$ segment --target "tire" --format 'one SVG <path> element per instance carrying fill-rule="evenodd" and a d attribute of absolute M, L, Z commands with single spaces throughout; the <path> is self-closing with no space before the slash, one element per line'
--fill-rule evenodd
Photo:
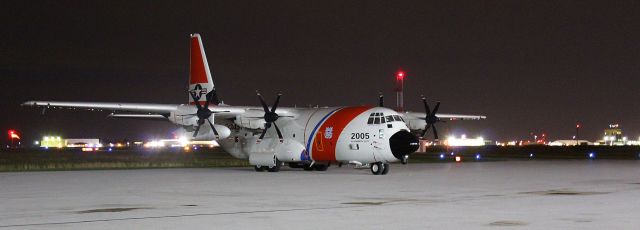
<path fill-rule="evenodd" d="M 291 168 L 303 168 L 303 165 L 297 162 L 289 162 L 288 165 Z"/>
<path fill-rule="evenodd" d="M 381 175 L 386 175 L 389 171 L 390 167 L 388 163 L 384 163 L 383 165 L 383 169 L 381 173 Z"/>
<path fill-rule="evenodd" d="M 373 175 L 381 175 L 381 174 L 384 169 L 384 165 L 382 163 L 378 162 L 374 163 L 369 164 L 371 165 L 370 168 Z"/>
<path fill-rule="evenodd" d="M 260 172 L 264 171 L 264 168 L 260 166 L 256 165 L 255 164 L 254 169 L 256 172 Z"/>
<path fill-rule="evenodd" d="M 276 163 L 275 166 L 272 167 L 268 167 L 267 170 L 269 172 L 279 172 L 283 163 L 280 161 L 276 159 Z"/>
<path fill-rule="evenodd" d="M 312 167 L 317 171 L 326 171 L 328 167 L 328 165 L 320 164 L 316 164 Z"/>
<path fill-rule="evenodd" d="M 303 166 L 303 170 L 308 171 L 313 171 L 314 169 L 315 168 L 309 165 L 310 164 L 306 164 Z"/>

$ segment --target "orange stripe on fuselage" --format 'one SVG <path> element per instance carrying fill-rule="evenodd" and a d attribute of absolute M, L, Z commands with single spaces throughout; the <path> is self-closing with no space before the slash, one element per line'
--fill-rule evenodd
<path fill-rule="evenodd" d="M 336 161 L 336 145 L 341 134 L 344 129 L 351 121 L 364 112 L 372 108 L 368 106 L 358 106 L 356 107 L 347 107 L 340 109 L 330 116 L 321 126 L 316 132 L 312 145 L 311 158 L 316 161 Z M 330 138 L 325 137 L 328 128 L 333 130 Z"/>

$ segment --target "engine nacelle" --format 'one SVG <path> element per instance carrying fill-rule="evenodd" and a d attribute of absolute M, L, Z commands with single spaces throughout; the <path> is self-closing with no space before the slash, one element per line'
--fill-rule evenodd
<path fill-rule="evenodd" d="M 291 140 L 285 140 L 284 143 L 278 144 L 275 149 L 277 159 L 284 162 L 297 162 L 301 161 L 302 154 L 304 153 L 305 149 L 305 148 L 302 144 L 297 141 Z"/>
<path fill-rule="evenodd" d="M 195 140 L 215 140 L 215 136 L 213 132 L 214 131 L 209 130 L 208 132 L 202 132 L 202 128 L 203 130 L 205 126 L 209 126 L 207 124 L 203 124 L 205 125 L 202 125 L 201 130 L 198 134 L 199 135 L 192 139 Z M 220 139 L 224 139 L 230 136 L 231 132 L 231 131 L 228 127 L 221 125 L 213 124 L 216 129 L 218 133 L 218 138 Z"/>
<path fill-rule="evenodd" d="M 265 124 L 265 120 L 264 119 L 260 119 L 252 118 L 251 117 L 255 115 L 255 117 L 263 116 L 265 112 L 257 112 L 253 111 L 250 113 L 242 115 L 238 115 L 234 121 L 235 124 L 242 127 L 252 129 L 260 129 L 264 128 Z"/>

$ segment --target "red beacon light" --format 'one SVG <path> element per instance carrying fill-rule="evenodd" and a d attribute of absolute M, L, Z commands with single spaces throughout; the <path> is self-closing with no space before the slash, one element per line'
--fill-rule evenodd
<path fill-rule="evenodd" d="M 406 74 L 402 71 L 399 71 L 397 74 L 397 79 L 399 80 L 403 80 L 403 79 L 405 75 Z"/>

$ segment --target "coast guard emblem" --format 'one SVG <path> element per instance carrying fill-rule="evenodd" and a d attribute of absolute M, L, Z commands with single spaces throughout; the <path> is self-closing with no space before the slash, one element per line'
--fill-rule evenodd
<path fill-rule="evenodd" d="M 324 135 L 325 139 L 331 139 L 333 135 L 333 127 L 327 127 L 326 126 Z"/>

